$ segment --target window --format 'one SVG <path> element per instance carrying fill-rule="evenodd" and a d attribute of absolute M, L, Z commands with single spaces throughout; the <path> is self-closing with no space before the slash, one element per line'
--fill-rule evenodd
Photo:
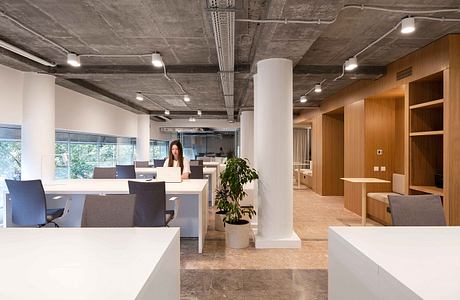
<path fill-rule="evenodd" d="M 169 146 L 169 142 L 167 141 L 154 140 L 150 140 L 150 154 L 149 156 L 151 161 L 153 162 L 153 159 L 163 159 L 167 157 L 168 156 Z"/>
<path fill-rule="evenodd" d="M 0 126 L 0 178 L 15 179 L 19 180 L 21 175 L 21 131 L 20 127 L 10 126 Z M 3 185 L 3 179 L 2 182 Z"/>

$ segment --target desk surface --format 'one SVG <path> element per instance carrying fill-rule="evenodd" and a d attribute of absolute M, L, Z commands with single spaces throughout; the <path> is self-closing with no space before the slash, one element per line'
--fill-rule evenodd
<path fill-rule="evenodd" d="M 336 234 L 341 240 L 349 244 L 371 260 L 397 280 L 403 284 L 423 299 L 458 299 L 460 295 L 460 227 L 330 227 L 330 233 Z"/>
<path fill-rule="evenodd" d="M 179 229 L 175 228 L 44 228 L 38 229 L 12 228 L 0 230 L 0 264 L 2 271 L 0 275 L 0 299 L 26 299 L 136 299 L 154 271 L 173 240 L 179 238 Z"/>
<path fill-rule="evenodd" d="M 129 194 L 128 179 L 69 179 L 67 180 L 58 180 L 45 183 L 43 185 L 45 193 L 54 194 L 99 194 L 103 193 L 110 194 Z M 183 181 L 180 183 L 166 183 L 166 194 L 194 194 L 201 193 L 205 187 L 208 181 L 207 179 L 188 179 Z M 133 181 L 145 181 L 147 180 L 129 179 Z"/>
<path fill-rule="evenodd" d="M 137 168 L 135 169 L 136 173 L 147 174 L 155 174 L 157 173 L 156 168 Z M 203 173 L 206 175 L 210 175 L 215 174 L 216 170 L 215 168 L 209 167 L 204 167 L 203 169 Z"/>
<path fill-rule="evenodd" d="M 380 179 L 376 178 L 339 178 L 342 180 L 354 183 L 390 183 L 390 181 Z"/>

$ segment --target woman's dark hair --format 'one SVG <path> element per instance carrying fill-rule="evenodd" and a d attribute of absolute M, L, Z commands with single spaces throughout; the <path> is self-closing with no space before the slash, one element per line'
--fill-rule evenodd
<path fill-rule="evenodd" d="M 173 167 L 174 165 L 174 157 L 172 153 L 172 148 L 175 144 L 177 146 L 179 151 L 178 160 L 178 165 L 181 169 L 181 175 L 182 173 L 184 168 L 183 159 L 183 149 L 181 144 L 179 140 L 175 140 L 171 142 L 169 149 L 169 154 L 168 167 Z"/>

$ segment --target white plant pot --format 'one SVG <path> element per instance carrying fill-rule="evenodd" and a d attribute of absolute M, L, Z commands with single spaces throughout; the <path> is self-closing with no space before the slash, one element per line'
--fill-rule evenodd
<path fill-rule="evenodd" d="M 225 213 L 221 213 L 223 214 L 216 213 L 215 216 L 215 230 L 218 231 L 225 231 L 224 222 L 223 220 L 225 216 Z"/>
<path fill-rule="evenodd" d="M 248 222 L 244 224 L 233 224 L 225 223 L 225 229 L 226 243 L 227 247 L 234 248 L 246 248 L 249 246 L 250 230 L 250 223 Z"/>

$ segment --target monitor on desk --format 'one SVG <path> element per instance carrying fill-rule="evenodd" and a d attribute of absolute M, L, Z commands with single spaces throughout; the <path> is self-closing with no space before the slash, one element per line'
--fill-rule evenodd
<path fill-rule="evenodd" d="M 179 167 L 157 167 L 156 169 L 157 173 L 156 178 L 159 181 L 164 181 L 170 183 L 174 183 L 181 182 L 181 168 Z"/>

